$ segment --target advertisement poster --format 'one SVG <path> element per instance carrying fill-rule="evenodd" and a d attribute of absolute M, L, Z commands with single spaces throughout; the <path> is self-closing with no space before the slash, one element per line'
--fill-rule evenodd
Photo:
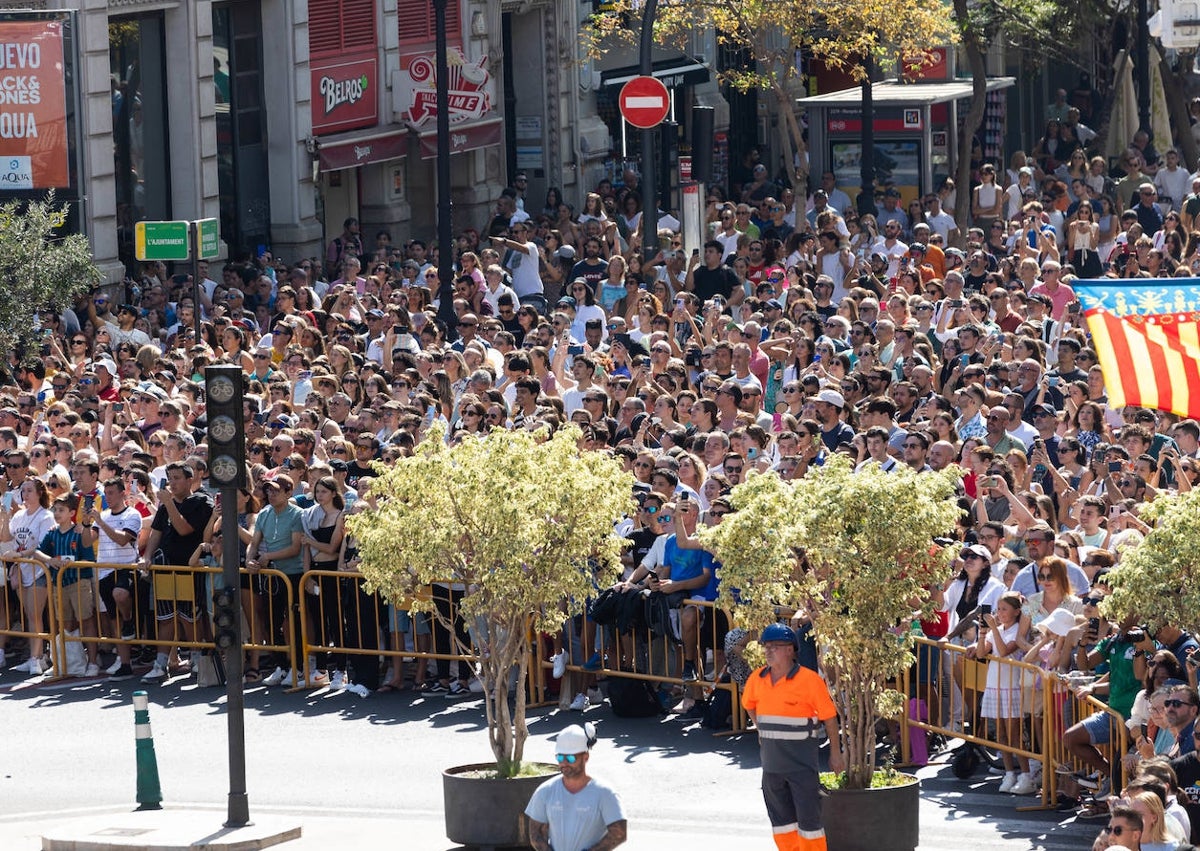
<path fill-rule="evenodd" d="M 486 55 L 474 61 L 467 60 L 460 49 L 451 47 L 448 56 L 448 86 L 449 123 L 453 125 L 482 118 L 492 111 L 491 79 Z M 436 73 L 434 56 L 430 54 L 419 54 L 401 58 L 401 71 L 397 76 L 396 97 L 402 121 L 419 131 L 427 122 L 432 126 L 436 117 Z"/>
<path fill-rule="evenodd" d="M 64 55 L 62 21 L 0 21 L 0 190 L 44 189 L 69 186 L 68 149 Z"/>
<path fill-rule="evenodd" d="M 346 61 L 326 60 L 313 63 L 310 69 L 311 85 L 312 122 L 314 135 L 374 126 L 378 118 L 378 76 L 376 59 L 370 58 Z"/>

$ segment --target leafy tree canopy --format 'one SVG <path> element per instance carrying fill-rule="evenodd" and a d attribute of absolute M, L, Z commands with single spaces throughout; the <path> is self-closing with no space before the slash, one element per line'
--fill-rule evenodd
<path fill-rule="evenodd" d="M 0 345 L 5 351 L 37 351 L 34 344 L 41 344 L 37 310 L 48 308 L 60 311 L 71 305 L 78 296 L 102 283 L 102 275 L 92 261 L 90 246 L 86 237 L 76 234 L 60 236 L 55 233 L 66 219 L 67 205 L 55 205 L 53 192 L 44 201 L 26 203 L 13 200 L 0 206 Z"/>

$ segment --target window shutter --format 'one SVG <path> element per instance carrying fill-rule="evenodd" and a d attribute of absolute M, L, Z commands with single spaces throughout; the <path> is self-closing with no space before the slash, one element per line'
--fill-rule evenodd
<path fill-rule="evenodd" d="M 398 13 L 399 39 L 401 44 L 431 44 L 436 40 L 435 18 L 432 0 L 398 0 Z M 446 12 L 447 42 L 451 45 L 461 45 L 461 6 L 462 0 L 448 0 Z"/>
<path fill-rule="evenodd" d="M 373 52 L 377 46 L 377 32 L 374 0 L 309 0 L 309 41 L 310 55 L 317 57 L 334 56 L 351 53 Z"/>

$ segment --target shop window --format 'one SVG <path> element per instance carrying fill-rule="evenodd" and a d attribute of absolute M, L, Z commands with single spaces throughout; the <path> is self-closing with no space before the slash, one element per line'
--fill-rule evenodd
<path fill-rule="evenodd" d="M 399 44 L 432 44 L 436 39 L 435 16 L 431 0 L 398 0 Z M 462 45 L 462 35 L 461 0 L 448 0 L 446 11 L 446 29 L 448 45 Z"/>
<path fill-rule="evenodd" d="M 130 275 L 136 275 L 138 266 L 134 253 L 134 224 L 140 221 L 171 220 L 167 89 L 166 85 L 163 19 L 160 12 L 132 18 L 113 19 L 109 24 L 110 63 L 115 169 L 115 188 L 118 229 L 118 254 Z"/>
<path fill-rule="evenodd" d="M 262 45 L 259 7 L 257 2 L 213 5 L 213 44 L 217 137 L 217 166 L 220 195 L 220 236 L 228 245 L 233 259 L 256 256 L 261 249 L 270 245 L 269 171 L 266 154 L 266 117 L 263 92 Z"/>

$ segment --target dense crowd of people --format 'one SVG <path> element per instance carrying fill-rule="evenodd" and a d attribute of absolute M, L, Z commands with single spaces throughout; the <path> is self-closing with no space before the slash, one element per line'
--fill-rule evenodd
<path fill-rule="evenodd" d="M 1190 726 L 1180 728 L 1177 702 L 1196 710 L 1194 639 L 1172 627 L 1151 635 L 1100 616 L 1105 574 L 1148 529 L 1140 509 L 1162 493 L 1191 490 L 1200 475 L 1200 424 L 1162 411 L 1112 407 L 1072 282 L 1076 277 L 1189 277 L 1200 264 L 1200 183 L 1172 148 L 1160 156 L 1141 133 L 1113 164 L 1086 151 L 1090 130 L 1068 109 L 1031 151 L 1003 165 L 980 162 L 970 188 L 944 184 L 905 203 L 898 187 L 882 186 L 867 213 L 825 172 L 810 193 L 772 182 L 751 155 L 733 188 L 709 187 L 704 244 L 685 247 L 675 217 L 660 210 L 652 251 L 645 248 L 637 174 L 602 182 L 575 207 L 552 188 L 538 210 L 519 174 L 482 227 L 463 230 L 452 247 L 454 328 L 439 320 L 439 249 L 416 238 L 395 246 L 386 230 L 369 240 L 351 218 L 321 257 L 282 263 L 270 255 L 225 264 L 215 280 L 202 262 L 199 284 L 149 263 L 119 291 L 97 289 L 65 312 L 41 311 L 42 348 L 11 353 L 0 399 L 0 444 L 4 465 L 0 545 L 10 560 L 5 612 L 9 624 L 43 625 L 54 580 L 71 587 L 56 622 L 82 634 L 187 640 L 207 635 L 204 588 L 189 600 L 163 596 L 134 570 L 96 571 L 70 563 L 218 565 L 220 508 L 206 489 L 204 367 L 234 363 L 246 373 L 246 437 L 252 484 L 237 499 L 244 567 L 279 571 L 292 583 L 246 579 L 244 605 L 259 613 L 253 644 L 299 646 L 299 623 L 286 601 L 321 593 L 357 601 L 328 611 L 370 613 L 311 625 L 323 644 L 353 634 L 356 648 L 450 648 L 435 622 L 380 608 L 353 582 L 301 585 L 307 569 L 354 570 L 356 554 L 344 517 L 371 506 L 372 463 L 407 456 L 436 421 L 451 441 L 469 440 L 494 428 L 581 427 L 580 451 L 613 453 L 637 480 L 640 508 L 623 529 L 632 540 L 622 586 L 660 590 L 675 600 L 714 599 L 719 566 L 694 543 L 697 524 L 716 524 L 732 509 L 727 495 L 753 470 L 796 480 L 840 453 L 858 464 L 923 471 L 962 467 L 961 571 L 939 594 L 943 615 L 922 626 L 927 636 L 1037 663 L 1050 672 L 1102 672 L 1086 689 L 1127 718 L 1148 771 L 1167 755 L 1181 784 L 1197 779 Z M 472 672 L 441 661 L 433 675 L 330 654 L 307 665 L 314 684 L 468 695 Z M 1185 807 L 1200 806 L 1200 787 L 1172 788 L 1159 810 L 1152 780 L 1111 809 L 1115 825 L 1143 825 L 1143 849 Z M 140 662 L 150 682 L 187 670 L 190 660 L 161 645 L 137 657 L 84 641 L 87 676 L 129 677 Z M 1087 768 L 1073 780 L 1099 792 L 1083 809 L 1108 812 L 1101 725 L 1084 719 L 1065 733 L 1066 746 Z M 707 677 L 694 615 L 681 617 L 685 682 Z M 271 654 L 250 653 L 247 683 L 298 685 Z M 1036 791 L 1037 769 L 1022 762 L 1005 775 L 1002 791 Z M 34 637 L 19 668 L 31 677 L 45 672 L 50 648 Z M 731 632 L 718 661 L 744 680 L 740 631 Z M 1002 695 L 987 708 L 997 720 L 1013 720 Z M 965 204 L 969 227 L 959 230 L 954 213 Z M 578 694 L 573 709 L 602 698 Z"/>

